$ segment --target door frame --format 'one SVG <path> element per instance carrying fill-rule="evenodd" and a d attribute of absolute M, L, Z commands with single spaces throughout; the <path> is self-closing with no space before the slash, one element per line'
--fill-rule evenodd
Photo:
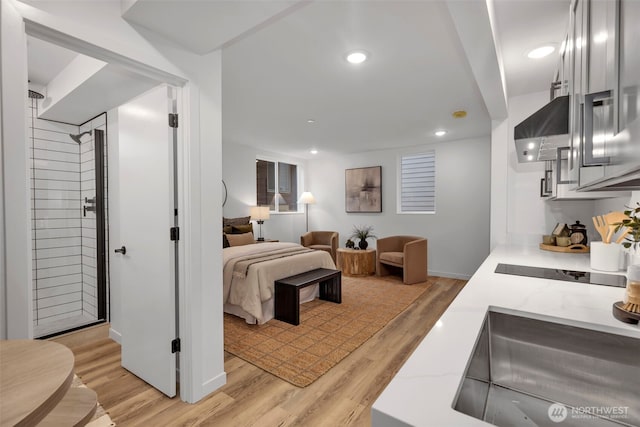
<path fill-rule="evenodd" d="M 117 53 L 99 47 L 24 18 L 24 33 L 74 51 L 103 61 L 121 66 L 129 71 L 157 80 L 158 85 L 166 84 L 176 88 L 176 108 L 182 124 L 190 122 L 190 111 L 182 106 L 189 105 L 191 97 L 191 86 L 187 79 L 135 61 Z M 188 298 L 187 284 L 185 277 L 185 248 L 184 239 L 177 241 L 178 271 L 176 275 L 176 294 L 179 298 L 176 307 L 177 316 L 176 333 L 182 340 L 180 354 L 177 358 L 177 366 L 181 375 L 176 376 L 179 382 L 180 398 L 185 401 L 194 402 L 204 396 L 197 396 L 199 387 L 193 375 L 200 373 L 191 367 L 195 354 L 193 341 L 189 339 L 191 335 L 189 331 L 193 324 L 188 315 L 187 305 L 183 302 Z M 187 147 L 185 135 L 189 132 L 183 124 L 177 128 L 177 166 L 175 187 L 178 191 L 178 226 L 184 230 L 188 229 L 185 219 L 189 218 L 191 205 L 184 202 L 189 185 L 185 178 L 191 174 L 191 166 L 186 153 Z M 113 217 L 118 215 L 111 205 L 113 199 L 109 198 L 110 219 L 109 227 L 111 230 Z M 27 310 L 30 324 L 32 323 L 32 301 L 29 297 L 29 309 Z M 119 337 L 110 333 L 110 337 L 120 343 Z M 114 173 L 112 164 L 109 164 L 110 176 Z M 115 273 L 109 267 L 110 275 Z M 118 217 L 114 223 L 119 224 Z M 29 258 L 29 272 L 31 267 Z"/>
<path fill-rule="evenodd" d="M 184 206 L 182 214 L 184 262 L 180 307 L 189 309 L 181 311 L 182 358 L 188 363 L 181 363 L 181 399 L 191 403 L 196 402 L 227 383 L 224 368 L 222 293 L 222 235 L 215 232 L 222 216 L 221 189 L 210 184 L 221 180 L 222 136 L 221 132 L 222 76 L 222 61 L 220 49 L 205 55 L 197 55 L 169 46 L 159 37 L 147 38 L 125 24 L 111 27 L 110 38 L 103 37 L 105 28 L 94 29 L 85 22 L 73 22 L 64 12 L 64 7 L 46 10 L 10 0 L 0 2 L 2 29 L 2 61 L 3 73 L 0 80 L 2 105 L 3 170 L 16 177 L 11 186 L 4 182 L 5 195 L 12 203 L 5 203 L 4 222 L 11 227 L 5 229 L 1 244 L 6 258 L 5 273 L 0 279 L 0 289 L 6 292 L 6 300 L 2 301 L 4 311 L 0 326 L 1 331 L 13 338 L 30 338 L 30 288 L 23 283 L 30 283 L 31 265 L 27 170 L 26 153 L 15 143 L 25 139 L 23 119 L 27 86 L 25 22 L 32 34 L 104 60 L 128 64 L 128 70 L 142 70 L 143 74 L 163 77 L 165 82 L 183 88 L 181 113 L 183 152 L 179 154 L 183 180 L 181 184 Z M 119 18 L 106 16 L 107 25 Z M 96 13 L 90 19 L 102 19 Z"/>

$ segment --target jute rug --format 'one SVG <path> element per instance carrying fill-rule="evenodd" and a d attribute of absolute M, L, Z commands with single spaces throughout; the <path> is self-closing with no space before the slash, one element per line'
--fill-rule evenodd
<path fill-rule="evenodd" d="M 92 419 L 86 426 L 91 427 L 115 427 L 116 425 L 111 419 L 99 402 L 98 402 L 96 411 Z M 74 375 L 72 383 L 72 387 L 87 387 L 77 375 Z"/>
<path fill-rule="evenodd" d="M 428 283 L 405 285 L 394 276 L 354 278 L 342 276 L 342 304 L 317 300 L 301 305 L 300 325 L 296 326 L 273 319 L 263 325 L 248 325 L 244 320 L 232 315 L 224 314 L 224 339 L 226 351 L 299 387 L 305 387 L 312 383 L 365 342 L 405 309 L 430 287 Z"/>

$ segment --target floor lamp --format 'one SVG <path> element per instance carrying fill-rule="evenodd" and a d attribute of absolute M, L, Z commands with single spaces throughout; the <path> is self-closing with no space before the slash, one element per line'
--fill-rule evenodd
<path fill-rule="evenodd" d="M 298 201 L 298 203 L 302 203 L 305 204 L 306 224 L 306 229 L 307 233 L 309 231 L 308 222 L 308 206 L 309 204 L 313 204 L 317 203 L 313 195 L 309 192 L 303 192 Z"/>

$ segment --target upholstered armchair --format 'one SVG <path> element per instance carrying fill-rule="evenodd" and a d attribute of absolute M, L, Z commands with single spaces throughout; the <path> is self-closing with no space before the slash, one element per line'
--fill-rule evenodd
<path fill-rule="evenodd" d="M 331 231 L 312 231 L 304 234 L 300 237 L 300 244 L 303 246 L 318 250 L 323 250 L 329 252 L 335 264 L 339 238 L 339 233 Z"/>
<path fill-rule="evenodd" d="M 421 237 L 407 236 L 392 236 L 378 239 L 376 244 L 377 248 L 376 261 L 376 272 L 378 276 L 384 276 L 390 274 L 392 269 L 389 266 L 401 268 L 403 272 L 403 282 L 406 284 L 412 284 L 427 281 L 427 239 Z"/>

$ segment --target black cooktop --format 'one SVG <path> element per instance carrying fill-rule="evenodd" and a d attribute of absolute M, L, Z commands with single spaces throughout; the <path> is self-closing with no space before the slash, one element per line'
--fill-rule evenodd
<path fill-rule="evenodd" d="M 601 273 L 545 268 L 506 264 L 497 264 L 495 272 L 497 273 L 537 278 L 576 282 L 588 284 L 600 285 L 617 287 L 626 288 L 626 276 Z"/>

